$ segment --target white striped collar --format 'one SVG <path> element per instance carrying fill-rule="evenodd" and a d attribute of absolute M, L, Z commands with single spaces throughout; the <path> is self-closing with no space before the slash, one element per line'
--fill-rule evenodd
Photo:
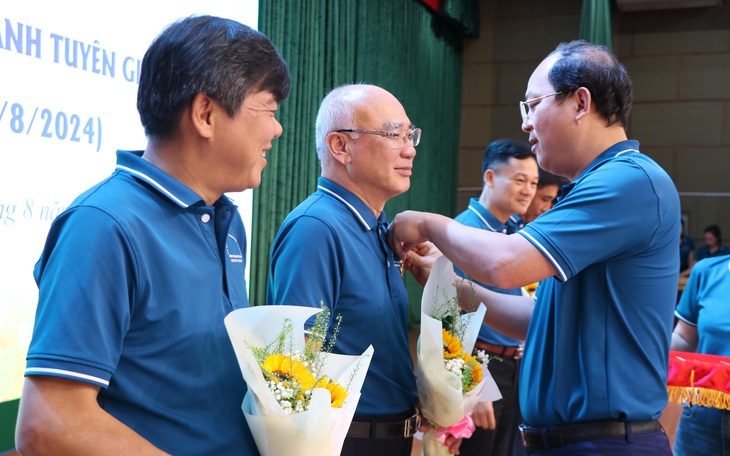
<path fill-rule="evenodd" d="M 353 213 L 363 226 L 367 230 L 373 229 L 366 221 L 359 211 L 351 204 L 342 197 L 335 192 L 321 185 L 318 185 L 317 188 L 334 197 L 340 201 Z"/>
<path fill-rule="evenodd" d="M 121 165 L 117 164 L 116 168 L 127 172 L 134 175 L 147 182 L 156 188 L 180 206 L 186 209 L 189 205 L 184 202 L 151 177 L 141 172 L 131 168 Z"/>

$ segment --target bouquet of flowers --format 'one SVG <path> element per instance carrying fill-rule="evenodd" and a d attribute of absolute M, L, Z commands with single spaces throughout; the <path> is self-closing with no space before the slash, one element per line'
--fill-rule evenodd
<path fill-rule="evenodd" d="M 437 455 L 449 455 L 448 450 L 443 444 L 448 435 L 467 438 L 471 436 L 475 426 L 469 414 L 478 402 L 498 400 L 501 395 L 485 364 L 486 359 L 479 359 L 471 354 L 487 308 L 481 303 L 475 313 L 461 313 L 458 303 L 458 289 L 454 282 L 455 276 L 452 263 L 444 256 L 436 260 L 424 289 L 422 300 L 421 327 L 417 352 L 417 383 L 422 414 L 429 421 L 430 427 L 423 437 L 422 453 L 428 456 Z"/>
<path fill-rule="evenodd" d="M 233 311 L 224 320 L 244 378 L 248 386 L 242 408 L 260 453 L 265 456 L 340 454 L 344 440 L 353 418 L 373 352 L 372 345 L 361 356 L 332 355 L 331 350 L 335 341 L 326 341 L 329 318 L 329 309 L 279 305 L 252 307 Z M 316 314 L 315 323 L 305 338 L 304 323 Z"/>

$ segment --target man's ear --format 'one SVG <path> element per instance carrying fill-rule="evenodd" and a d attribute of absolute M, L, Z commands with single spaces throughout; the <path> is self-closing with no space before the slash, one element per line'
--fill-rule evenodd
<path fill-rule="evenodd" d="M 589 90 L 584 87 L 579 87 L 573 95 L 575 98 L 577 104 L 575 120 L 579 121 L 590 113 L 590 111 L 592 104 L 592 98 Z"/>
<path fill-rule="evenodd" d="M 352 159 L 349 150 L 349 145 L 344 136 L 348 133 L 342 132 L 332 132 L 327 135 L 326 141 L 331 158 L 343 165 L 348 165 Z"/>
<path fill-rule="evenodd" d="M 190 120 L 193 126 L 200 136 L 205 138 L 209 138 L 213 135 L 216 117 L 218 115 L 227 115 L 213 99 L 203 93 L 197 93 L 193 99 L 190 106 L 190 111 L 183 115 L 190 115 Z"/>
<path fill-rule="evenodd" d="M 495 175 L 495 172 L 491 169 L 487 169 L 484 173 L 483 178 L 485 185 L 489 186 L 490 188 L 493 187 L 493 183 Z"/>

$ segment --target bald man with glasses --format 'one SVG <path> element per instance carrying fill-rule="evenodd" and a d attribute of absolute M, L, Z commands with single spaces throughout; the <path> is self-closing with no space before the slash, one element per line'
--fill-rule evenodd
<path fill-rule="evenodd" d="M 400 102 L 386 90 L 372 85 L 356 84 L 336 88 L 323 99 L 316 120 L 316 149 L 322 169 L 316 191 L 290 213 L 281 226 L 271 249 L 271 268 L 268 282 L 267 303 L 319 307 L 321 302 L 330 309 L 332 317 L 342 316 L 333 352 L 358 356 L 371 344 L 374 348 L 374 354 L 364 383 L 356 412 L 341 453 L 346 456 L 373 455 L 410 456 L 414 433 L 419 429 L 419 417 L 416 407 L 418 396 L 408 337 L 407 321 L 409 307 L 400 260 L 387 244 L 388 220 L 383 208 L 388 200 L 408 190 L 421 131 L 413 125 Z"/>

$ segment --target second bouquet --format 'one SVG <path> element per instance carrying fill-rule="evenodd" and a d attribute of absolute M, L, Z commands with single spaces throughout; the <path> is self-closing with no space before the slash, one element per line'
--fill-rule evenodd
<path fill-rule="evenodd" d="M 442 444 L 449 433 L 457 437 L 469 437 L 474 428 L 470 413 L 478 402 L 498 400 L 501 395 L 485 364 L 473 354 L 474 345 L 487 308 L 481 303 L 475 313 L 464 313 L 460 311 L 458 298 L 460 289 L 455 285 L 455 275 L 452 263 L 443 255 L 435 261 L 423 292 L 421 308 L 421 326 L 417 354 L 417 382 L 421 411 L 431 427 L 423 436 L 422 451 L 426 456 L 449 455 L 448 449 Z"/>
<path fill-rule="evenodd" d="M 248 389 L 242 405 L 243 411 L 260 452 L 263 456 L 305 455 L 339 455 L 357 405 L 373 352 L 372 345 L 361 356 L 349 356 L 329 353 L 335 341 L 325 341 L 329 319 L 329 309 L 279 305 L 252 307 L 233 311 L 224 320 Z M 314 316 L 316 322 L 308 333 L 304 330 L 305 323 Z"/>

